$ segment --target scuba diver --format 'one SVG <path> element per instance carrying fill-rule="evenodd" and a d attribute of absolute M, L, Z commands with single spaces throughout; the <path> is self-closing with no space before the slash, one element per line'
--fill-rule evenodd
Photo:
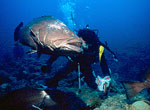
<path fill-rule="evenodd" d="M 110 71 L 105 58 L 104 52 L 104 48 L 108 50 L 113 56 L 115 61 L 117 61 L 117 58 L 114 52 L 110 50 L 108 46 L 107 47 L 107 43 L 105 44 L 101 43 L 98 37 L 98 30 L 93 30 L 89 29 L 89 24 L 88 26 L 87 24 L 85 29 L 80 29 L 78 32 L 78 36 L 82 38 L 86 43 L 88 45 L 88 49 L 84 51 L 84 53 L 81 59 L 85 60 L 83 61 L 85 62 L 88 58 L 88 62 L 85 63 L 89 63 L 89 65 L 93 64 L 95 62 L 99 61 L 100 63 L 101 68 L 104 78 L 102 78 L 98 75 L 95 74 L 93 70 L 93 74 L 96 80 L 95 81 L 96 85 L 97 83 L 97 87 L 100 91 L 104 91 L 104 95 L 107 95 L 107 91 L 106 93 L 107 87 L 109 87 L 111 79 L 110 76 Z M 90 70 L 89 68 L 88 70 Z"/>
<path fill-rule="evenodd" d="M 89 29 L 89 24 L 88 26 L 87 24 L 85 29 L 80 29 L 77 34 L 77 35 L 85 41 L 88 46 L 87 49 L 85 49 L 83 54 L 82 54 L 77 57 L 71 58 L 72 59 L 68 61 L 67 65 L 56 73 L 55 76 L 48 81 L 47 81 L 46 85 L 49 87 L 56 88 L 58 85 L 58 81 L 65 77 L 70 73 L 73 71 L 78 69 L 78 65 L 80 64 L 80 70 L 83 76 L 84 76 L 84 80 L 90 88 L 95 89 L 97 89 L 98 87 L 99 90 L 104 92 L 104 95 L 108 95 L 107 94 L 106 90 L 108 86 L 109 87 L 111 79 L 110 76 L 110 72 L 107 64 L 106 61 L 104 54 L 104 48 L 105 48 L 110 52 L 112 53 L 115 58 L 116 58 L 116 56 L 105 44 L 101 43 L 98 37 L 98 32 L 97 30 L 93 30 Z M 100 61 L 100 65 L 104 76 L 106 77 L 102 78 L 98 75 L 96 76 L 93 71 L 90 65 L 99 60 Z M 96 33 L 97 31 L 97 35 Z"/>

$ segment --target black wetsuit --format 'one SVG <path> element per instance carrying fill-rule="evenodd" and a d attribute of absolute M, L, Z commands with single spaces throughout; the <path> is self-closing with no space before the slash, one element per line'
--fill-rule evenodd
<path fill-rule="evenodd" d="M 108 49 L 108 47 L 107 47 L 102 43 L 100 41 L 98 37 L 94 31 L 89 29 L 82 29 L 84 30 L 79 30 L 78 35 L 78 36 L 83 38 L 84 42 L 85 40 L 88 45 L 88 50 L 85 50 L 83 57 L 83 59 L 87 60 L 88 59 L 89 59 L 89 63 L 91 63 L 91 64 L 95 62 L 99 61 L 99 46 L 101 45 Z M 102 71 L 104 75 L 104 76 L 109 75 L 109 71 L 106 61 L 104 53 L 103 53 L 101 58 L 101 62 L 100 63 Z"/>
<path fill-rule="evenodd" d="M 58 81 L 65 77 L 66 76 L 74 70 L 77 70 L 78 64 L 79 62 L 80 64 L 80 69 L 82 73 L 85 77 L 84 80 L 87 84 L 90 87 L 96 90 L 97 86 L 95 82 L 95 78 L 92 73 L 92 71 L 91 64 L 97 61 L 99 61 L 99 47 L 101 44 L 101 43 L 98 38 L 98 37 L 95 33 L 95 32 L 89 29 L 83 29 L 78 31 L 78 36 L 83 38 L 83 39 L 88 45 L 88 49 L 84 51 L 84 54 L 82 54 L 78 57 L 74 58 L 71 59 L 74 61 L 68 61 L 68 62 L 67 66 L 66 66 L 58 72 L 57 72 L 53 78 L 48 81 L 46 85 L 50 87 L 57 87 Z M 105 58 L 105 57 L 103 52 L 101 59 L 100 66 L 101 64 L 102 71 L 104 75 L 109 75 L 109 71 Z"/>

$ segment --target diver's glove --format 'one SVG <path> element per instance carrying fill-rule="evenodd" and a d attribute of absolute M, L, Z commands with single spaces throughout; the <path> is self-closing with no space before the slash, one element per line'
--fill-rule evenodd
<path fill-rule="evenodd" d="M 99 90 L 102 91 L 104 91 L 105 94 L 108 86 L 109 87 L 111 79 L 110 76 L 106 76 L 103 78 L 102 78 L 99 76 L 98 75 L 95 81 Z"/>

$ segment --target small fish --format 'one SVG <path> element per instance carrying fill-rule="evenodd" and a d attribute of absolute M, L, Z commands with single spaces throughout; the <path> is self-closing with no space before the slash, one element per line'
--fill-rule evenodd
<path fill-rule="evenodd" d="M 135 96 L 141 91 L 144 89 L 148 89 L 149 88 L 150 90 L 150 68 L 147 68 L 142 74 L 143 77 L 140 77 L 146 79 L 142 82 L 134 82 L 124 81 L 122 82 L 124 87 L 126 91 L 127 98 L 129 99 Z"/>

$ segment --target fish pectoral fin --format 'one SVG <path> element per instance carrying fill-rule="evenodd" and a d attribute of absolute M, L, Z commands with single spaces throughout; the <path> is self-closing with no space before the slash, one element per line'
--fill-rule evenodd
<path fill-rule="evenodd" d="M 37 50 L 32 50 L 34 49 L 27 51 L 26 54 L 32 54 L 37 52 Z"/>
<path fill-rule="evenodd" d="M 36 37 L 36 33 L 33 31 L 31 27 L 29 28 L 32 36 Z"/>
<path fill-rule="evenodd" d="M 32 37 L 32 38 L 35 42 L 35 43 L 39 45 L 39 41 L 38 36 L 30 27 L 30 33 Z"/>
<path fill-rule="evenodd" d="M 36 51 L 38 55 L 38 59 L 41 55 L 41 52 L 42 44 L 39 39 L 38 35 L 30 28 L 31 34 L 32 34 L 32 38 L 35 42 L 37 45 L 37 50 Z M 34 53 L 35 53 L 35 52 L 34 51 Z"/>

